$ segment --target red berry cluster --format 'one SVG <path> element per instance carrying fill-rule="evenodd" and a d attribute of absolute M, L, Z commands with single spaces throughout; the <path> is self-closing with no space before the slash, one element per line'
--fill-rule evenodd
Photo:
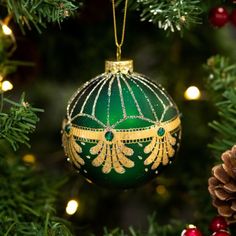
<path fill-rule="evenodd" d="M 209 226 L 210 231 L 212 232 L 211 236 L 231 236 L 229 232 L 228 231 L 228 225 L 224 218 L 220 216 L 216 216 L 211 222 Z M 188 225 L 187 228 L 182 231 L 181 236 L 203 236 L 203 235 L 199 229 L 196 226 L 192 225 Z"/>
<path fill-rule="evenodd" d="M 211 9 L 209 15 L 209 20 L 212 25 L 216 27 L 223 27 L 226 23 L 231 22 L 235 27 L 236 25 L 236 9 L 233 9 L 230 14 L 226 7 L 222 6 L 218 6 Z M 232 0 L 232 3 L 236 3 L 236 0 Z"/>
<path fill-rule="evenodd" d="M 230 236 L 230 233 L 228 231 L 228 226 L 227 222 L 226 222 L 224 217 L 220 216 L 217 216 L 213 218 L 210 224 L 209 229 L 213 232 L 212 235 L 213 236 Z"/>

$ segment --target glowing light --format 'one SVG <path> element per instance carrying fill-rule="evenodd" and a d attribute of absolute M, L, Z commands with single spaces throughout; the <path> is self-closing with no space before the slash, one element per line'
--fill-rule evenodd
<path fill-rule="evenodd" d="M 76 213 L 77 210 L 79 205 L 78 201 L 77 201 L 73 199 L 69 200 L 71 201 L 68 201 L 66 208 L 66 212 L 68 215 L 72 215 Z"/>
<path fill-rule="evenodd" d="M 165 186 L 163 185 L 158 185 L 156 188 L 156 192 L 161 195 L 163 195 L 167 193 L 167 190 Z"/>
<path fill-rule="evenodd" d="M 91 184 L 93 184 L 93 182 L 89 179 L 86 178 L 86 181 Z"/>
<path fill-rule="evenodd" d="M 25 163 L 30 164 L 34 164 L 36 160 L 36 157 L 32 154 L 27 154 L 22 157 L 24 158 L 22 158 Z"/>
<path fill-rule="evenodd" d="M 181 16 L 180 19 L 183 23 L 184 22 L 186 21 L 186 17 L 185 16 Z"/>
<path fill-rule="evenodd" d="M 185 92 L 184 91 L 184 96 L 186 100 L 196 100 L 200 99 L 201 95 L 201 93 L 199 89 L 195 86 L 190 86 L 190 88 L 189 86 Z"/>
<path fill-rule="evenodd" d="M 3 33 L 6 35 L 11 35 L 12 34 L 12 30 L 5 24 L 3 24 L 2 27 Z"/>
<path fill-rule="evenodd" d="M 4 80 L 3 79 L 3 76 L 1 74 L 0 76 L 0 81 Z"/>
<path fill-rule="evenodd" d="M 223 7 L 219 7 L 221 8 L 218 8 L 218 12 L 221 13 L 223 13 L 225 11 Z"/>
<path fill-rule="evenodd" d="M 1 86 L 1 90 L 4 91 L 12 90 L 13 88 L 13 84 L 9 81 L 6 80 L 2 82 Z"/>

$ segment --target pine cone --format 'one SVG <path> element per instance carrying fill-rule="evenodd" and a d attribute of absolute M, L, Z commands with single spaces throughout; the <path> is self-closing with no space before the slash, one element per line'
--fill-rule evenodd
<path fill-rule="evenodd" d="M 236 144 L 232 149 L 227 151 L 222 154 L 221 158 L 223 161 L 223 163 L 213 167 L 212 170 L 213 177 L 210 177 L 208 181 L 209 186 L 208 189 L 212 197 L 212 202 L 213 206 L 217 208 L 219 214 L 225 218 L 228 223 L 236 223 Z"/>

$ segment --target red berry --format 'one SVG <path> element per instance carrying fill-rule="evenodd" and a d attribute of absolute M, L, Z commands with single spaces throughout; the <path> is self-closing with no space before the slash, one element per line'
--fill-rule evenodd
<path fill-rule="evenodd" d="M 229 15 L 226 8 L 222 7 L 214 7 L 216 8 L 212 8 L 209 15 L 209 20 L 212 25 L 218 27 L 222 27 L 227 23 L 229 19 Z"/>
<path fill-rule="evenodd" d="M 193 225 L 189 225 L 187 228 L 182 231 L 181 236 L 203 236 L 200 230 L 199 230 Z"/>
<path fill-rule="evenodd" d="M 226 230 L 228 227 L 227 223 L 224 217 L 221 216 L 217 216 L 213 218 L 209 226 L 209 227 L 212 232 L 216 232 L 222 230 Z"/>
<path fill-rule="evenodd" d="M 212 236 L 230 236 L 230 233 L 228 231 L 220 230 L 220 231 L 213 233 Z"/>
<path fill-rule="evenodd" d="M 236 9 L 235 9 L 231 12 L 230 16 L 230 20 L 232 24 L 236 26 Z"/>

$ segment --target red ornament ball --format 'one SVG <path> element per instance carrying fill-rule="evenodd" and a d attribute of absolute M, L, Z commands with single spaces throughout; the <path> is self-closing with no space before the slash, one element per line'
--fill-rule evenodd
<path fill-rule="evenodd" d="M 220 231 L 213 233 L 212 236 L 231 236 L 229 232 L 228 231 L 220 230 Z"/>
<path fill-rule="evenodd" d="M 209 20 L 212 25 L 218 27 L 223 27 L 229 20 L 229 15 L 227 9 L 223 7 L 214 7 L 216 8 L 212 8 L 209 15 Z"/>
<path fill-rule="evenodd" d="M 235 9 L 231 12 L 230 16 L 230 20 L 232 24 L 236 26 L 236 9 Z"/>
<path fill-rule="evenodd" d="M 224 217 L 220 216 L 217 216 L 213 218 L 209 226 L 209 228 L 212 232 L 216 232 L 222 230 L 226 230 L 228 227 L 228 225 Z"/>
<path fill-rule="evenodd" d="M 200 230 L 198 229 L 197 228 L 197 227 L 193 225 L 189 225 L 187 228 L 182 231 L 181 236 L 203 236 Z"/>

